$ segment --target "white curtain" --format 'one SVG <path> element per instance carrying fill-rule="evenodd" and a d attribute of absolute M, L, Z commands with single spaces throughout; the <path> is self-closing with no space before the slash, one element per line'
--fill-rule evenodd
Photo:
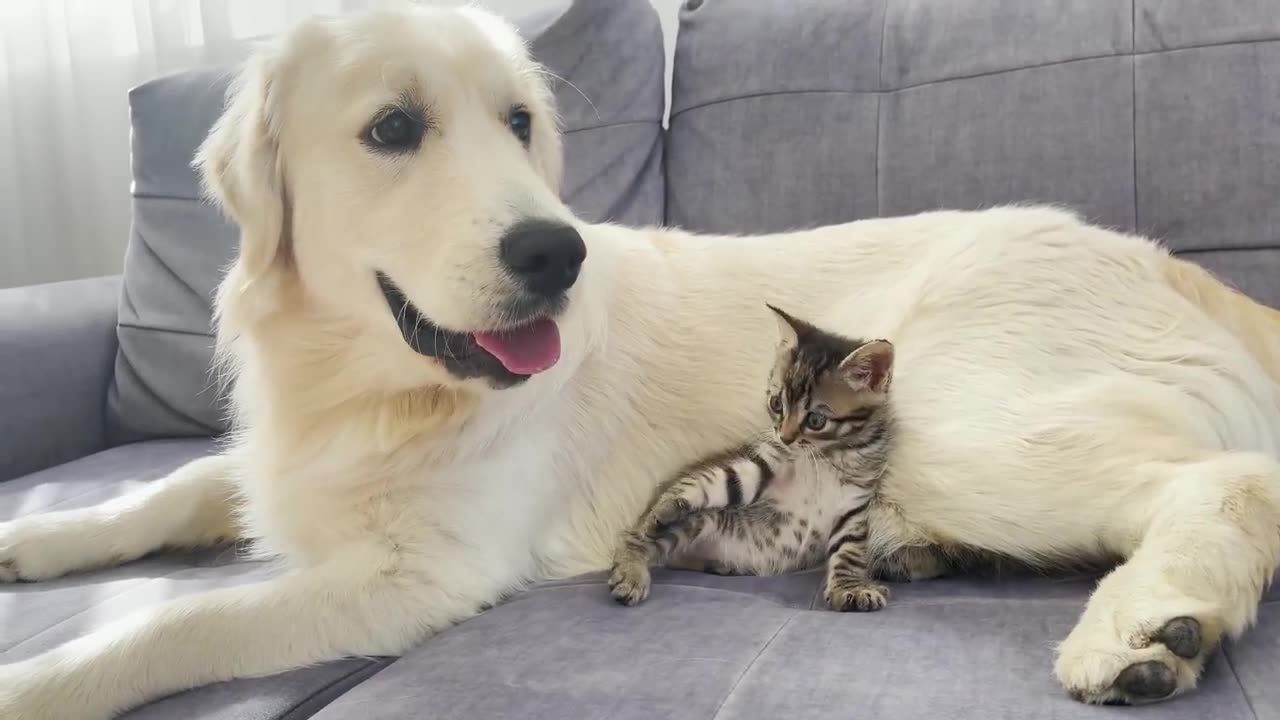
<path fill-rule="evenodd" d="M 393 4 L 392 0 L 0 0 L 0 287 L 119 272 L 129 228 L 129 125 L 127 94 L 129 88 L 155 76 L 200 65 L 226 65 L 240 60 L 257 40 L 281 32 L 310 14 L 333 14 Z M 484 5 L 515 7 L 542 4 L 537 0 L 510 0 Z M 425 0 L 433 4 L 460 4 L 461 0 Z"/>

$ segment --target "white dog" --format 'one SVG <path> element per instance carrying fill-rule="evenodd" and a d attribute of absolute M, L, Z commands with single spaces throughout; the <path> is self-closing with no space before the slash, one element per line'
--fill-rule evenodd
<path fill-rule="evenodd" d="M 198 159 L 209 188 L 242 228 L 242 248 L 217 297 L 220 348 L 233 389 L 237 434 L 229 452 L 191 463 L 142 492 L 93 508 L 18 519 L 0 526 L 0 580 L 38 580 L 139 557 L 156 549 L 255 537 L 262 551 L 289 559 L 291 572 L 263 584 L 217 590 L 151 609 L 0 671 L 0 718 L 26 720 L 98 720 L 167 693 L 229 678 L 264 675 L 349 655 L 394 655 L 534 581 L 607 568 L 617 533 L 636 518 L 657 482 L 685 463 L 738 442 L 767 423 L 762 393 L 776 337 L 766 302 L 863 336 L 892 337 L 898 350 L 896 394 L 904 433 L 872 533 L 879 556 L 905 558 L 916 577 L 940 572 L 947 548 L 978 549 L 1038 564 L 1124 559 L 1101 584 L 1059 652 L 1056 671 L 1066 689 L 1084 701 L 1159 699 L 1193 687 L 1206 654 L 1225 636 L 1245 631 L 1280 558 L 1280 317 L 1143 239 L 1093 228 L 1056 209 L 1009 208 L 864 221 L 778 237 L 722 238 L 581 223 L 557 198 L 561 153 L 547 86 L 510 26 L 478 11 L 425 9 L 308 23 L 250 64 Z"/>

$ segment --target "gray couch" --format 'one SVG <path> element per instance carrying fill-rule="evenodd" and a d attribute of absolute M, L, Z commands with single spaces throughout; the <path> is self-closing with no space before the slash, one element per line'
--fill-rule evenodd
<path fill-rule="evenodd" d="M 646 0 L 581 0 L 565 12 L 518 19 L 540 60 L 579 89 L 559 85 L 568 167 L 565 197 L 584 217 L 721 232 L 775 230 L 929 209 L 1036 200 L 1066 203 L 1097 222 L 1155 235 L 1267 303 L 1280 306 L 1280 15 L 1269 0 L 1094 0 L 1076 3 L 1020 0 L 689 0 L 681 14 L 668 130 L 664 130 L 663 49 L 657 18 Z M 598 575 L 542 585 L 433 639 L 401 659 L 357 658 L 267 678 L 207 687 L 154 703 L 129 717 L 211 720 L 321 719 L 852 718 L 1058 719 L 1118 716 L 1236 720 L 1280 719 L 1280 592 L 1270 592 L 1253 633 L 1217 653 L 1198 692 L 1173 702 L 1139 709 L 1083 707 L 1064 698 L 1050 674 L 1053 644 L 1068 633 L 1093 583 L 1090 579 L 945 580 L 898 586 L 889 609 L 874 615 L 843 615 L 822 610 L 816 573 L 769 578 L 723 578 L 685 572 L 660 572 L 652 599 L 634 610 L 613 605 Z M 0 292 L 0 518 L 92 503 L 131 490 L 214 448 L 222 423 L 209 376 L 211 291 L 236 242 L 235 230 L 200 200 L 188 160 L 220 108 L 226 72 L 194 72 L 148 82 L 132 92 L 135 224 L 122 276 Z M 238 561 L 233 547 L 153 559 L 49 583 L 0 587 L 0 662 L 25 658 L 147 603 L 271 575 L 272 567 Z"/>

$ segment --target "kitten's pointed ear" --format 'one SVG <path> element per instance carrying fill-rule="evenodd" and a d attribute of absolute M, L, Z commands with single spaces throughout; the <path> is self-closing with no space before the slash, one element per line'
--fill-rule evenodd
<path fill-rule="evenodd" d="M 840 363 L 838 370 L 843 378 L 855 389 L 868 389 L 879 394 L 887 391 L 891 383 L 893 373 L 894 347 L 889 341 L 880 339 L 865 343 L 852 352 Z"/>
<path fill-rule="evenodd" d="M 780 341 L 780 346 L 785 347 L 790 347 L 795 346 L 798 342 L 798 337 L 795 319 L 783 311 L 770 304 L 765 304 L 773 314 L 777 322 Z"/>

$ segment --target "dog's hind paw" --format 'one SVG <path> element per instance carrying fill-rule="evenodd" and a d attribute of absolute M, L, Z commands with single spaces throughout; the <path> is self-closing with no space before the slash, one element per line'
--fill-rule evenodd
<path fill-rule="evenodd" d="M 1192 617 L 1180 616 L 1167 621 L 1145 636 L 1128 641 L 1111 634 L 1089 638 L 1078 629 L 1061 645 L 1055 668 L 1058 678 L 1070 697 L 1084 703 L 1111 705 L 1138 705 L 1164 700 L 1194 688 L 1204 660 L 1206 647 L 1200 622 Z"/>

